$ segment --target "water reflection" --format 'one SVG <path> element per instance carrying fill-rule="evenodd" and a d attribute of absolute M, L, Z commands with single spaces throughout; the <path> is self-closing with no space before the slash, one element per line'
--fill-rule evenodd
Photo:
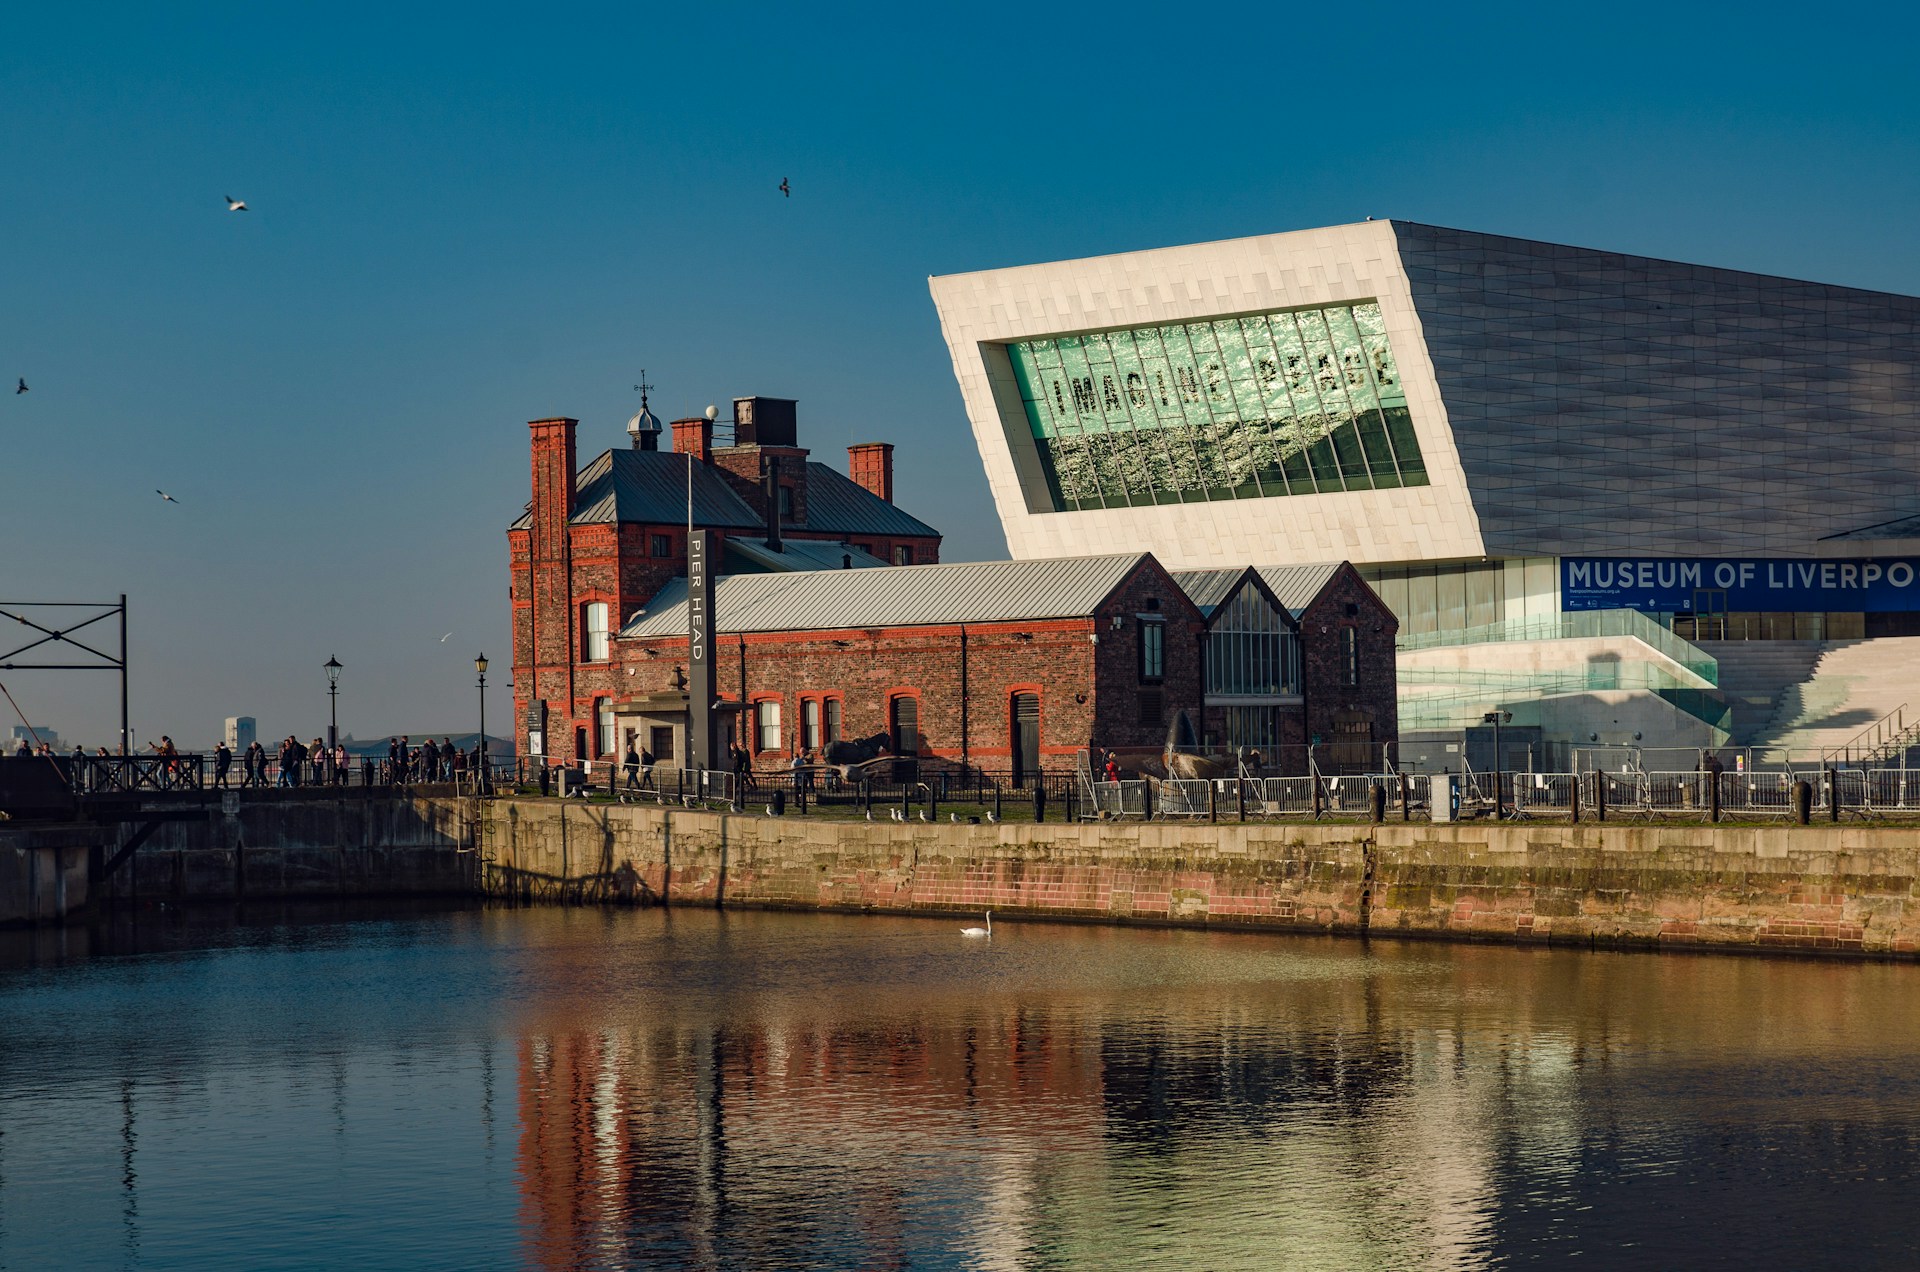
<path fill-rule="evenodd" d="M 0 1265 L 242 1267 L 285 1264 L 590 1267 L 1471 1267 L 1578 1258 L 1595 1265 L 1910 1264 L 1920 1085 L 1909 1071 L 1920 1028 L 1916 968 L 1344 943 L 1236 935 L 997 924 L 993 944 L 961 942 L 948 922 L 803 916 L 541 911 L 416 912 L 374 919 L 286 913 L 112 935 L 113 956 L 28 951 L 0 985 Z"/>

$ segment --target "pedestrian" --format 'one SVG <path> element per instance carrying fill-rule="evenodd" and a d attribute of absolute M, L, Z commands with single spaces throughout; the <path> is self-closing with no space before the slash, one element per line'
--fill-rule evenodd
<path fill-rule="evenodd" d="M 640 760 L 642 779 L 642 789 L 658 791 L 655 784 L 654 771 L 657 761 L 656 757 L 647 748 L 642 747 L 640 751 Z"/>
<path fill-rule="evenodd" d="M 29 740 L 23 737 L 20 742 L 16 752 L 16 758 L 32 758 L 33 752 Z"/>
<path fill-rule="evenodd" d="M 426 781 L 433 781 L 438 777 L 439 751 L 437 742 L 429 736 L 421 748 L 421 778 Z"/>
<path fill-rule="evenodd" d="M 640 790 L 639 775 L 642 763 L 642 759 L 633 738 L 629 737 L 625 750 L 624 765 L 626 776 L 625 789 Z"/>
<path fill-rule="evenodd" d="M 454 762 L 457 752 L 452 743 L 450 737 L 442 737 L 440 749 L 442 770 L 441 775 L 441 781 L 453 781 L 454 769 Z"/>
<path fill-rule="evenodd" d="M 282 739 L 277 751 L 278 772 L 275 784 L 277 789 L 292 786 L 292 754 L 293 740 L 290 736 Z"/>
<path fill-rule="evenodd" d="M 224 788 L 228 786 L 228 774 L 232 760 L 232 753 L 223 739 L 217 746 L 214 758 L 214 786 Z"/>
<path fill-rule="evenodd" d="M 344 787 L 348 784 L 350 772 L 350 758 L 344 744 L 336 741 L 333 751 L 336 784 Z"/>

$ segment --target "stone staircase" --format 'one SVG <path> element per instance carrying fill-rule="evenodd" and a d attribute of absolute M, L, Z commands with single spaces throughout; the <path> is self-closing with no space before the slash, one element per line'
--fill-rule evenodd
<path fill-rule="evenodd" d="M 1729 745 L 1737 747 L 1755 746 L 1755 738 L 1773 722 L 1783 693 L 1810 680 L 1825 645 L 1816 641 L 1696 641 L 1698 647 L 1714 657 L 1718 664 L 1718 687 L 1733 711 Z"/>
<path fill-rule="evenodd" d="M 1796 758 L 1813 758 L 1825 751 L 1845 746 L 1902 706 L 1909 723 L 1920 718 L 1920 637 L 1824 642 L 1818 646 L 1819 655 L 1807 675 L 1781 686 L 1772 715 L 1749 736 L 1747 745 L 1791 751 Z M 1812 644 L 1808 642 L 1747 642 L 1751 644 Z M 1783 659 L 1774 666 L 1787 669 Z"/>

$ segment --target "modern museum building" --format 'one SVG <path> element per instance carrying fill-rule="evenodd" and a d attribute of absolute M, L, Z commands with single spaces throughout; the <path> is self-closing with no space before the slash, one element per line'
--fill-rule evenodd
<path fill-rule="evenodd" d="M 1878 700 L 1860 696 L 1823 733 L 1790 689 L 1810 685 L 1832 659 L 1920 665 L 1920 628 L 1920 298 L 1383 219 L 1379 221 L 932 278 L 931 289 L 1010 551 L 1017 559 L 1146 550 L 1174 569 L 1352 560 L 1399 617 L 1401 728 L 1457 729 L 1504 708 L 1544 743 L 1644 739 L 1699 745 L 1817 743 L 1872 714 Z"/>

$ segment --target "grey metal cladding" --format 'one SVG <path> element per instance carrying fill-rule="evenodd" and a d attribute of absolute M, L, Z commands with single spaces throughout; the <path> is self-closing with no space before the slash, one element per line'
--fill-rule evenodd
<path fill-rule="evenodd" d="M 1920 513 L 1920 299 L 1395 221 L 1400 254 L 1489 554 L 1805 554 L 1817 539 Z"/>

